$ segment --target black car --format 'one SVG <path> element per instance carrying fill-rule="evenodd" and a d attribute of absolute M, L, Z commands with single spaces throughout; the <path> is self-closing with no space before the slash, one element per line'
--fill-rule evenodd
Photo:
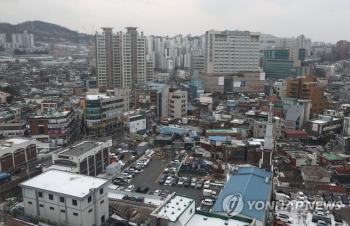
<path fill-rule="evenodd" d="M 329 193 L 325 192 L 322 194 L 323 200 L 324 201 L 327 203 L 332 202 L 332 199 Z"/>
<path fill-rule="evenodd" d="M 341 195 L 340 197 L 343 204 L 345 205 L 349 205 L 349 200 L 348 196 L 344 195 Z"/>
<path fill-rule="evenodd" d="M 341 202 L 339 195 L 336 193 L 332 193 L 331 196 L 333 201 L 338 203 Z"/>
<path fill-rule="evenodd" d="M 179 178 L 176 177 L 171 180 L 171 185 L 174 186 L 178 183 L 179 179 Z"/>
<path fill-rule="evenodd" d="M 136 187 L 135 192 L 136 192 L 140 193 L 141 187 Z"/>
<path fill-rule="evenodd" d="M 184 187 L 189 187 L 191 184 L 191 177 L 190 177 L 186 179 L 184 183 Z"/>
<path fill-rule="evenodd" d="M 119 180 L 114 180 L 111 182 L 115 185 L 120 186 L 127 184 L 123 181 Z"/>
<path fill-rule="evenodd" d="M 313 215 L 312 218 L 312 222 L 316 223 L 320 220 L 324 221 L 329 224 L 333 223 L 331 222 L 331 218 L 324 216 L 317 215 Z"/>
<path fill-rule="evenodd" d="M 159 179 L 158 183 L 160 184 L 164 184 L 165 181 L 167 177 L 168 176 L 164 175 Z"/>
<path fill-rule="evenodd" d="M 315 195 L 310 194 L 307 196 L 307 200 L 310 202 L 314 202 L 315 200 Z"/>
<path fill-rule="evenodd" d="M 129 174 L 133 176 L 134 178 L 136 175 L 137 174 L 133 171 L 129 170 L 125 170 L 124 172 Z"/>
<path fill-rule="evenodd" d="M 343 223 L 342 222 L 342 216 L 340 212 L 333 212 L 334 220 L 334 221 L 339 222 Z"/>
<path fill-rule="evenodd" d="M 124 153 L 120 153 L 118 156 L 119 161 L 120 160 L 124 159 Z"/>
<path fill-rule="evenodd" d="M 22 171 L 21 170 L 20 168 L 16 168 L 12 169 L 10 172 L 9 170 L 9 174 L 13 175 L 16 174 L 17 174 Z"/>
<path fill-rule="evenodd" d="M 140 189 L 140 193 L 142 193 L 147 194 L 149 190 L 149 188 L 147 187 L 143 187 Z"/>
<path fill-rule="evenodd" d="M 283 190 L 280 189 L 276 191 L 276 193 L 280 193 L 288 195 L 289 197 L 293 197 L 292 196 L 291 192 L 290 192 Z"/>

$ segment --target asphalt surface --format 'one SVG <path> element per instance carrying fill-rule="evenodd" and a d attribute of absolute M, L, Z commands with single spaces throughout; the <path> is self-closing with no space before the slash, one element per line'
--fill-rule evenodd
<path fill-rule="evenodd" d="M 196 198 L 197 207 L 199 206 L 203 195 L 203 189 L 198 189 L 189 187 L 185 187 L 176 185 L 174 186 L 168 185 L 158 184 L 158 179 L 162 175 L 164 170 L 168 164 L 168 162 L 163 160 L 159 160 L 155 157 L 153 157 L 148 166 L 144 168 L 144 171 L 135 176 L 135 177 L 130 183 L 130 185 L 134 185 L 136 187 L 149 187 L 149 193 L 152 194 L 156 190 L 168 190 L 170 193 L 175 192 L 179 194 L 190 196 Z M 219 190 L 216 189 L 211 188 L 209 189 L 216 190 L 218 194 Z"/>

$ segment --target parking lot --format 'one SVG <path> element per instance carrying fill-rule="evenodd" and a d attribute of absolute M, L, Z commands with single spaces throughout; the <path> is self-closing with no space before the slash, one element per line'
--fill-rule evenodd
<path fill-rule="evenodd" d="M 134 185 L 136 187 L 149 187 L 149 194 L 153 194 L 154 190 L 163 190 L 161 189 L 167 190 L 171 193 L 174 192 L 196 198 L 197 207 L 199 206 L 203 195 L 203 188 L 199 189 L 188 187 L 186 187 L 175 185 L 176 186 L 158 184 L 158 178 L 162 175 L 164 170 L 169 162 L 155 158 L 153 158 L 150 162 L 148 166 L 144 168 L 144 171 L 135 176 L 130 183 L 130 185 Z M 218 189 L 211 188 L 209 189 L 214 190 L 218 193 L 221 191 Z"/>

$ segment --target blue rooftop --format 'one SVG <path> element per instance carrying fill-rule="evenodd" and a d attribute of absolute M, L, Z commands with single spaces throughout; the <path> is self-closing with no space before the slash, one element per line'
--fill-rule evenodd
<path fill-rule="evenodd" d="M 265 222 L 265 208 L 263 210 L 249 209 L 248 201 L 261 201 L 265 202 L 270 200 L 272 189 L 272 183 L 270 179 L 268 183 L 265 182 L 265 178 L 270 177 L 271 173 L 256 167 L 252 167 L 240 167 L 238 172 L 231 176 L 229 180 L 225 186 L 212 209 L 212 212 L 225 212 L 222 207 L 222 203 L 225 197 L 232 194 L 240 193 L 243 197 L 244 206 L 241 214 L 242 214 L 248 217 L 254 218 L 260 221 Z"/>
<path fill-rule="evenodd" d="M 187 111 L 188 110 L 192 111 L 197 109 L 198 108 L 192 105 L 188 105 L 187 107 Z"/>
<path fill-rule="evenodd" d="M 166 84 L 160 83 L 150 82 L 146 82 L 146 86 L 149 87 L 153 87 L 158 90 L 163 89 L 164 88 Z"/>
<path fill-rule="evenodd" d="M 225 136 L 209 136 L 208 139 L 210 140 L 223 142 L 227 140 L 227 137 Z"/>

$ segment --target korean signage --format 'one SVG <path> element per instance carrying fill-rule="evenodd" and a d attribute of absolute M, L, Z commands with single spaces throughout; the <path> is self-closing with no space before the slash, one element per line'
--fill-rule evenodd
<path fill-rule="evenodd" d="M 219 77 L 218 80 L 218 85 L 224 85 L 224 77 Z"/>

